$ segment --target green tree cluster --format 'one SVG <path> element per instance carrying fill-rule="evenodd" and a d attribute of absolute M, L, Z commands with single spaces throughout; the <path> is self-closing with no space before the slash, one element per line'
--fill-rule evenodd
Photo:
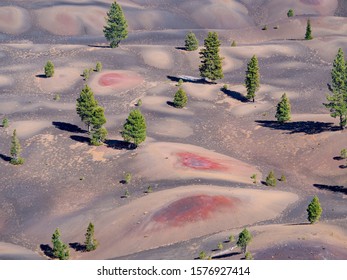
<path fill-rule="evenodd" d="M 53 65 L 52 61 L 48 60 L 50 61 L 47 61 L 46 66 L 45 64 L 44 71 L 45 75 L 47 78 L 52 77 L 53 77 L 54 73 L 54 63 Z"/>
<path fill-rule="evenodd" d="M 289 121 L 291 118 L 291 107 L 290 102 L 286 94 L 287 93 L 284 93 L 281 98 L 281 100 L 278 104 L 277 106 L 276 115 L 275 116 L 278 122 L 283 123 Z"/>
<path fill-rule="evenodd" d="M 140 110 L 136 109 L 131 111 L 123 127 L 122 134 L 123 139 L 136 147 L 146 139 L 146 121 Z"/>
<path fill-rule="evenodd" d="M 173 103 L 176 108 L 182 108 L 186 106 L 188 99 L 185 91 L 181 88 L 179 88 L 174 97 Z"/>
<path fill-rule="evenodd" d="M 194 51 L 198 49 L 199 45 L 199 43 L 194 33 L 192 32 L 188 32 L 185 38 L 185 49 L 188 51 Z"/>
<path fill-rule="evenodd" d="M 103 30 L 105 37 L 110 43 L 110 48 L 114 48 L 118 47 L 120 42 L 124 39 L 126 39 L 128 35 L 128 30 L 127 32 L 128 25 L 122 9 L 120 5 L 115 1 L 111 5 L 110 10 L 107 12 L 106 23 Z"/>
<path fill-rule="evenodd" d="M 24 159 L 21 157 L 20 156 L 21 150 L 22 152 L 21 146 L 19 140 L 17 136 L 16 129 L 15 129 L 11 138 L 11 146 L 10 153 L 12 157 L 10 161 L 11 164 L 16 165 L 20 165 L 24 163 Z"/>
<path fill-rule="evenodd" d="M 207 36 L 204 41 L 204 48 L 200 52 L 201 64 L 199 68 L 201 77 L 206 78 L 214 82 L 214 81 L 218 79 L 222 79 L 224 76 L 222 68 L 222 62 L 223 58 L 219 54 L 219 48 L 221 44 L 218 38 L 218 34 L 215 32 L 209 32 Z"/>
<path fill-rule="evenodd" d="M 339 119 L 340 128 L 344 129 L 347 123 L 347 81 L 346 64 L 343 51 L 340 47 L 334 60 L 332 69 L 331 74 L 332 79 L 331 88 L 332 93 L 326 96 L 328 102 L 324 104 L 330 111 L 330 115 L 334 118 L 338 117 Z"/>
<path fill-rule="evenodd" d="M 322 213 L 322 208 L 320 204 L 319 198 L 316 196 L 314 196 L 312 200 L 308 206 L 307 210 L 308 216 L 308 221 L 312 224 L 318 221 L 319 221 L 320 217 Z"/>
<path fill-rule="evenodd" d="M 67 245 L 61 241 L 60 237 L 61 235 L 61 234 L 58 227 L 53 234 L 51 239 L 53 246 L 53 253 L 54 257 L 59 259 L 60 260 L 68 260 L 70 255 L 69 249 Z"/>
<path fill-rule="evenodd" d="M 247 91 L 247 99 L 251 100 L 254 102 L 255 100 L 255 95 L 257 90 L 258 92 L 260 85 L 260 78 L 258 60 L 255 54 L 253 56 L 247 65 L 245 84 Z"/>
<path fill-rule="evenodd" d="M 239 235 L 238 240 L 236 244 L 242 251 L 244 253 L 246 253 L 248 244 L 251 242 L 252 238 L 252 236 L 250 232 L 245 228 Z"/>

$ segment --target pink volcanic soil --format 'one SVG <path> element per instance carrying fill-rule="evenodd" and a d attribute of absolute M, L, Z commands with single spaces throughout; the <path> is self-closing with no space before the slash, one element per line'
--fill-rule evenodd
<path fill-rule="evenodd" d="M 133 76 L 122 73 L 106 73 L 108 74 L 104 74 L 99 78 L 98 83 L 100 86 L 107 87 L 117 87 L 121 85 L 127 84 L 131 84 L 139 82 L 141 82 L 141 77 L 137 76 Z"/>
<path fill-rule="evenodd" d="M 161 209 L 154 214 L 151 220 L 155 222 L 163 224 L 170 227 L 178 227 L 183 226 L 187 224 L 209 219 L 215 213 L 227 208 L 231 209 L 235 208 L 235 204 L 239 203 L 239 199 L 221 196 L 197 195 L 180 199 L 170 204 L 166 207 Z"/>
<path fill-rule="evenodd" d="M 228 168 L 225 166 L 208 158 L 200 156 L 196 154 L 195 154 L 187 152 L 183 153 L 176 153 L 179 158 L 181 165 L 194 169 L 199 170 L 209 170 L 226 171 Z"/>

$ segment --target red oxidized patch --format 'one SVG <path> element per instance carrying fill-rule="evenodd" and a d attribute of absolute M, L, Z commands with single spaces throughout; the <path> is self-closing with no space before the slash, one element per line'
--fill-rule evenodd
<path fill-rule="evenodd" d="M 180 199 L 170 204 L 166 207 L 156 212 L 152 218 L 153 221 L 164 224 L 174 227 L 182 226 L 188 223 L 190 223 L 208 219 L 215 213 L 227 208 L 235 208 L 235 204 L 240 201 L 238 199 L 221 196 L 198 195 Z"/>
<path fill-rule="evenodd" d="M 188 153 L 186 152 L 184 153 L 177 153 L 177 155 L 180 159 L 180 161 L 183 166 L 195 169 L 202 170 L 225 170 L 229 169 L 225 166 L 208 158 L 204 157 L 192 153 Z"/>

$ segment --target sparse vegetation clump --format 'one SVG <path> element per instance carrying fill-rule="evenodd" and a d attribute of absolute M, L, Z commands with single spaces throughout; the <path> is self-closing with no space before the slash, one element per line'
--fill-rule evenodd
<path fill-rule="evenodd" d="M 118 47 L 120 42 L 125 39 L 127 38 L 128 34 L 128 25 L 122 9 L 120 5 L 115 1 L 111 5 L 110 10 L 107 12 L 106 23 L 103 30 L 105 37 L 110 43 L 110 48 L 114 48 Z"/>
<path fill-rule="evenodd" d="M 95 100 L 93 91 L 91 89 L 88 85 L 85 85 L 83 89 L 81 91 L 79 98 L 77 99 L 76 106 L 76 110 L 81 119 L 81 121 L 85 123 L 88 129 L 89 133 L 91 129 L 92 120 L 94 109 L 98 107 L 98 102 Z"/>
<path fill-rule="evenodd" d="M 346 150 L 345 148 L 340 151 L 340 156 L 342 159 L 346 159 L 347 157 L 347 148 Z"/>
<path fill-rule="evenodd" d="M 143 100 L 139 99 L 136 104 L 137 107 L 141 107 L 143 102 L 141 101 Z"/>
<path fill-rule="evenodd" d="M 286 176 L 282 174 L 280 180 L 282 182 L 286 182 Z"/>
<path fill-rule="evenodd" d="M 320 204 L 319 198 L 316 196 L 314 196 L 312 200 L 308 206 L 307 210 L 308 216 L 308 221 L 312 224 L 318 222 L 321 216 L 322 212 L 322 208 Z"/>
<path fill-rule="evenodd" d="M 174 97 L 173 103 L 175 108 L 182 108 L 186 106 L 188 100 L 187 96 L 185 92 L 182 88 L 179 88 Z"/>
<path fill-rule="evenodd" d="M 194 51 L 198 49 L 199 45 L 199 43 L 194 33 L 192 32 L 188 32 L 185 39 L 185 49 L 188 51 Z"/>
<path fill-rule="evenodd" d="M 13 134 L 11 140 L 11 146 L 10 153 L 12 157 L 10 161 L 11 164 L 16 165 L 20 165 L 24 163 L 24 159 L 21 157 L 20 156 L 21 150 L 22 152 L 21 146 L 19 140 L 17 136 L 16 129 L 13 132 Z"/>
<path fill-rule="evenodd" d="M 290 102 L 286 94 L 287 93 L 284 93 L 281 98 L 281 101 L 278 103 L 275 117 L 279 123 L 283 123 L 289 121 L 291 118 L 291 107 Z"/>
<path fill-rule="evenodd" d="M 309 18 L 307 21 L 307 23 L 305 36 L 305 40 L 311 40 L 313 39 L 312 32 L 311 23 Z"/>
<path fill-rule="evenodd" d="M 240 248 L 243 253 L 246 253 L 248 244 L 251 242 L 252 238 L 252 236 L 250 232 L 245 228 L 239 235 L 237 243 L 236 243 L 239 248 Z"/>
<path fill-rule="evenodd" d="M 253 181 L 253 184 L 256 184 L 257 182 L 257 174 L 252 174 L 252 176 L 250 177 Z"/>
<path fill-rule="evenodd" d="M 124 182 L 127 184 L 129 184 L 131 181 L 132 177 L 131 173 L 126 173 L 125 176 Z"/>
<path fill-rule="evenodd" d="M 347 123 L 347 99 L 346 76 L 346 67 L 343 49 L 339 48 L 338 52 L 335 58 L 333 63 L 333 67 L 331 73 L 332 80 L 331 87 L 332 94 L 326 96 L 328 102 L 323 105 L 330 110 L 330 115 L 334 118 L 339 117 L 339 124 L 341 129 L 344 129 Z"/>
<path fill-rule="evenodd" d="M 250 100 L 255 101 L 255 95 L 258 90 L 259 90 L 260 84 L 260 78 L 258 62 L 256 55 L 253 55 L 253 56 L 247 65 L 245 84 L 247 91 L 247 99 Z"/>
<path fill-rule="evenodd" d="M 153 191 L 153 190 L 152 186 L 148 186 L 147 191 L 145 192 L 150 193 L 154 192 Z"/>
<path fill-rule="evenodd" d="M 223 248 L 223 243 L 221 242 L 219 242 L 217 246 L 218 250 L 222 250 Z"/>
<path fill-rule="evenodd" d="M 53 98 L 54 101 L 60 101 L 61 97 L 60 94 L 55 94 Z"/>
<path fill-rule="evenodd" d="M 145 118 L 140 111 L 139 109 L 131 111 L 123 127 L 122 135 L 124 140 L 132 144 L 136 147 L 146 139 L 146 122 Z"/>
<path fill-rule="evenodd" d="M 277 182 L 277 180 L 275 176 L 273 171 L 270 171 L 267 177 L 266 176 L 266 181 L 265 181 L 267 186 L 274 186 L 272 187 L 276 186 Z"/>
<path fill-rule="evenodd" d="M 289 18 L 294 16 L 294 10 L 293 9 L 289 9 L 287 13 L 287 17 Z"/>
<path fill-rule="evenodd" d="M 231 47 L 236 47 L 237 45 L 236 41 L 234 39 L 231 44 Z"/>
<path fill-rule="evenodd" d="M 94 234 L 94 224 L 93 224 L 90 222 L 87 228 L 87 230 L 85 234 L 85 241 L 84 246 L 85 244 L 85 250 L 89 252 L 90 251 L 92 251 L 96 249 L 98 245 L 98 241 L 95 239 Z"/>
<path fill-rule="evenodd" d="M 181 86 L 182 86 L 184 82 L 182 81 L 184 80 L 180 79 L 179 80 L 176 86 L 180 87 Z"/>
<path fill-rule="evenodd" d="M 98 61 L 96 64 L 95 71 L 97 72 L 101 72 L 102 70 L 102 63 Z"/>
<path fill-rule="evenodd" d="M 200 52 L 201 64 L 199 68 L 201 77 L 206 78 L 214 82 L 218 79 L 222 79 L 224 76 L 222 68 L 222 62 L 223 58 L 219 54 L 219 48 L 221 44 L 218 38 L 218 34 L 215 32 L 209 32 L 207 37 L 204 41 L 204 48 Z"/>
<path fill-rule="evenodd" d="M 205 251 L 201 251 L 199 254 L 199 259 L 203 260 L 206 259 L 207 256 Z"/>
<path fill-rule="evenodd" d="M 84 68 L 83 73 L 82 75 L 84 80 L 87 81 L 88 81 L 88 80 L 90 76 L 90 72 L 91 74 L 90 69 L 85 69 Z"/>
<path fill-rule="evenodd" d="M 234 242 L 235 240 L 235 239 L 234 235 L 231 234 L 228 239 L 230 243 L 231 242 Z"/>
<path fill-rule="evenodd" d="M 264 31 L 268 30 L 268 29 L 267 25 L 264 25 L 262 29 Z"/>
<path fill-rule="evenodd" d="M 245 260 L 253 260 L 254 259 L 252 253 L 251 255 L 251 251 L 250 253 L 249 251 L 245 253 Z"/>
<path fill-rule="evenodd" d="M 48 60 L 44 68 L 44 72 L 46 77 L 49 78 L 49 77 L 53 77 L 54 75 L 55 70 L 54 69 L 54 63 L 53 65 L 52 61 Z"/>
<path fill-rule="evenodd" d="M 130 193 L 128 189 L 126 189 L 124 193 L 124 197 L 126 198 L 130 197 Z"/>
<path fill-rule="evenodd" d="M 59 259 L 60 260 L 68 260 L 70 254 L 68 246 L 64 243 L 62 242 L 60 238 L 61 234 L 58 227 L 55 231 L 53 234 L 51 239 L 53 246 L 53 255 L 54 257 Z"/>
<path fill-rule="evenodd" d="M 9 119 L 5 117 L 4 119 L 3 117 L 2 124 L 3 129 L 4 128 L 8 128 L 9 126 Z"/>

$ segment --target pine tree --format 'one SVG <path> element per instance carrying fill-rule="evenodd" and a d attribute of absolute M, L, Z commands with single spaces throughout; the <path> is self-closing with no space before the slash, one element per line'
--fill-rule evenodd
<path fill-rule="evenodd" d="M 94 110 L 98 105 L 97 101 L 95 100 L 93 91 L 91 89 L 88 85 L 85 85 L 80 94 L 80 97 L 77 99 L 76 108 L 77 113 L 80 117 L 82 121 L 86 124 L 88 128 L 88 132 L 90 132 L 92 117 Z"/>
<path fill-rule="evenodd" d="M 110 43 L 110 47 L 113 48 L 118 47 L 119 43 L 124 39 L 126 39 L 128 35 L 128 30 L 127 32 L 128 25 L 121 7 L 115 0 L 111 5 L 110 9 L 107 14 L 106 23 L 103 30 L 105 37 Z"/>
<path fill-rule="evenodd" d="M 102 68 L 102 63 L 101 62 L 97 62 L 96 64 L 95 71 L 97 72 L 101 72 Z"/>
<path fill-rule="evenodd" d="M 13 132 L 13 134 L 11 140 L 11 146 L 10 153 L 12 157 L 10 161 L 11 164 L 15 165 L 19 165 L 24 163 L 24 159 L 21 157 L 20 156 L 21 150 L 22 152 L 21 146 L 19 140 L 17 136 L 16 129 Z"/>
<path fill-rule="evenodd" d="M 44 71 L 45 75 L 48 79 L 48 77 L 53 77 L 54 73 L 54 64 L 49 60 L 48 62 L 47 60 L 46 66 L 45 64 Z"/>
<path fill-rule="evenodd" d="M 270 171 L 265 181 L 267 186 L 274 186 L 272 187 L 276 186 L 277 182 L 277 180 L 275 176 L 273 171 Z"/>
<path fill-rule="evenodd" d="M 322 213 L 322 208 L 320 204 L 319 199 L 317 196 L 314 196 L 307 209 L 308 217 L 309 222 L 312 224 L 318 221 L 319 221 L 320 217 Z"/>
<path fill-rule="evenodd" d="M 277 122 L 283 123 L 290 120 L 291 116 L 291 107 L 289 99 L 287 97 L 286 93 L 284 93 L 281 98 L 281 101 L 278 103 L 275 117 L 279 121 Z"/>
<path fill-rule="evenodd" d="M 347 86 L 346 82 L 347 77 L 346 72 L 346 64 L 344 58 L 344 51 L 340 48 L 334 60 L 333 65 L 332 72 L 331 70 L 332 84 L 331 83 L 332 94 L 326 96 L 328 102 L 324 104 L 330 111 L 330 115 L 334 118 L 339 117 L 339 120 L 341 129 L 344 129 L 347 123 L 347 91 L 346 86 Z"/>
<path fill-rule="evenodd" d="M 207 37 L 204 41 L 204 48 L 200 52 L 201 64 L 199 68 L 201 77 L 209 79 L 213 82 L 218 79 L 222 79 L 224 76 L 222 69 L 222 58 L 219 54 L 219 48 L 221 44 L 218 38 L 218 34 L 215 32 L 209 32 Z"/>
<path fill-rule="evenodd" d="M 185 49 L 188 51 L 194 51 L 198 49 L 199 43 L 194 33 L 192 32 L 188 32 L 185 39 Z"/>
<path fill-rule="evenodd" d="M 4 117 L 6 118 L 3 118 L 2 123 L 2 127 L 4 128 L 8 128 L 9 126 L 9 122 L 8 118 Z"/>
<path fill-rule="evenodd" d="M 146 122 L 144 117 L 141 113 L 140 110 L 134 110 L 132 111 L 131 111 L 123 127 L 122 135 L 124 140 L 130 143 L 131 143 L 137 147 L 141 142 L 145 141 L 146 137 Z"/>
<path fill-rule="evenodd" d="M 293 17 L 294 15 L 294 10 L 293 9 L 289 9 L 287 13 L 288 18 L 289 17 Z"/>
<path fill-rule="evenodd" d="M 309 18 L 307 21 L 307 23 L 305 36 L 305 40 L 311 40 L 313 39 L 310 20 Z"/>
<path fill-rule="evenodd" d="M 186 106 L 188 100 L 187 96 L 185 92 L 182 88 L 179 88 L 179 89 L 176 93 L 174 97 L 173 103 L 176 108 L 182 108 Z"/>
<path fill-rule="evenodd" d="M 94 236 L 94 225 L 90 222 L 87 228 L 87 230 L 85 236 L 86 239 L 84 244 L 85 246 L 85 250 L 88 251 L 92 251 L 96 249 L 98 245 L 98 243 Z"/>
<path fill-rule="evenodd" d="M 93 126 L 92 131 L 90 143 L 95 146 L 99 146 L 100 145 L 105 141 L 108 134 L 108 132 L 106 128 L 104 127 L 94 128 Z"/>
<path fill-rule="evenodd" d="M 247 65 L 245 84 L 247 91 L 247 99 L 252 100 L 254 103 L 255 99 L 255 94 L 258 90 L 260 86 L 260 78 L 258 62 L 256 55 L 253 55 L 253 56 Z"/>
<path fill-rule="evenodd" d="M 55 232 L 53 233 L 51 241 L 52 241 L 53 247 L 53 256 L 61 260 L 65 260 L 69 259 L 69 250 L 67 245 L 62 242 L 60 238 L 61 234 L 60 233 L 59 228 L 56 228 Z"/>
<path fill-rule="evenodd" d="M 236 244 L 241 249 L 244 254 L 247 250 L 247 247 L 250 242 L 251 242 L 252 238 L 252 236 L 250 232 L 245 228 L 239 235 L 239 236 L 238 240 Z"/>

